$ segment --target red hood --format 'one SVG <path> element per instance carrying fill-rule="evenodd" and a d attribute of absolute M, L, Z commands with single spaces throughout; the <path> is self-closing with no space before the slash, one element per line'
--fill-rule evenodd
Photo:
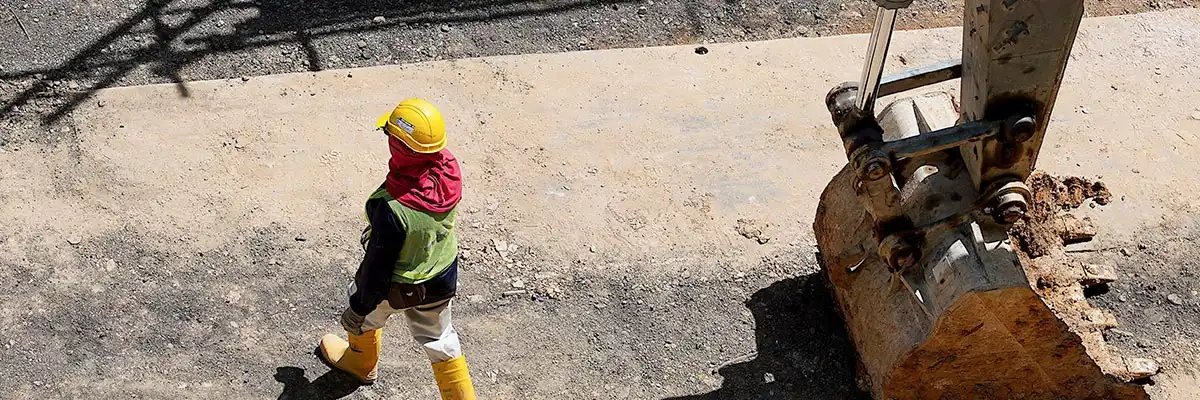
<path fill-rule="evenodd" d="M 415 209 L 432 212 L 447 212 L 454 208 L 461 199 L 462 189 L 462 181 L 460 168 L 455 157 L 447 150 L 427 154 L 414 152 L 397 139 L 389 136 L 389 146 L 391 157 L 389 164 L 389 172 L 385 184 L 386 191 L 394 198 L 404 205 Z"/>

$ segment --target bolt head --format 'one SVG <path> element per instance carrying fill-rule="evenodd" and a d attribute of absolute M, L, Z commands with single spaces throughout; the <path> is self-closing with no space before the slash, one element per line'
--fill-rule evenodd
<path fill-rule="evenodd" d="M 906 251 L 895 258 L 896 269 L 897 268 L 900 270 L 905 270 L 911 268 L 916 265 L 916 261 L 915 252 L 911 251 Z"/>
<path fill-rule="evenodd" d="M 866 167 L 866 175 L 869 180 L 877 180 L 883 178 L 888 172 L 888 168 L 886 164 L 882 161 L 870 161 Z"/>
<path fill-rule="evenodd" d="M 1014 122 L 1013 123 L 1010 128 L 1010 139 L 1017 142 L 1024 142 L 1032 138 L 1036 129 L 1036 123 L 1033 117 L 1023 117 Z"/>
<path fill-rule="evenodd" d="M 998 221 L 1007 224 L 1013 224 L 1020 220 L 1025 216 L 1026 210 L 1022 203 L 1016 203 L 1000 207 L 996 217 Z"/>

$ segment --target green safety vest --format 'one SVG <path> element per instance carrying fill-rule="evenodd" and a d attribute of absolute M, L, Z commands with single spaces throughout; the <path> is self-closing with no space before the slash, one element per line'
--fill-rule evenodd
<path fill-rule="evenodd" d="M 392 282 L 416 284 L 434 278 L 449 268 L 457 255 L 457 239 L 454 229 L 456 209 L 441 213 L 427 212 L 409 208 L 393 198 L 383 187 L 379 187 L 368 199 L 385 199 L 405 231 L 405 241 L 396 262 Z"/>

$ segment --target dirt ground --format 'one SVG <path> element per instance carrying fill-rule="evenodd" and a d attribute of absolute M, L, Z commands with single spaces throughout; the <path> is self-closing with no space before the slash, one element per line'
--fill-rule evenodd
<path fill-rule="evenodd" d="M 673 1 L 639 0 L 557 0 L 551 1 L 475 0 L 402 2 L 396 1 L 167 0 L 135 1 L 9 0 L 0 5 L 0 126 L 13 126 L 15 118 L 57 121 L 96 90 L 109 87 L 243 77 L 490 56 L 701 43 L 720 43 L 869 32 L 875 10 L 872 1 L 822 0 L 695 0 Z M 916 1 L 897 21 L 901 30 L 961 25 L 962 3 L 955 0 Z M 1086 0 L 1088 16 L 1117 15 L 1200 5 L 1200 0 Z M 0 133 L 0 144 L 13 139 Z M 851 51 L 861 57 L 861 48 Z"/>
<path fill-rule="evenodd" d="M 8 362 L 0 383 L 13 398 L 436 398 L 428 365 L 401 327 L 387 329 L 379 383 L 359 389 L 321 364 L 312 353 L 317 337 L 336 328 L 346 285 L 359 259 L 360 202 L 379 181 L 387 153 L 366 125 L 406 93 L 424 93 L 452 117 L 452 148 L 462 161 L 468 182 L 462 217 L 463 269 L 456 318 L 482 399 L 726 399 L 861 398 L 854 377 L 854 352 L 817 274 L 811 226 L 817 195 L 845 160 L 820 99 L 829 86 L 856 76 L 861 37 L 828 38 L 710 45 L 702 57 L 691 46 L 488 58 L 103 90 L 63 111 L 61 120 L 9 120 L 0 148 L 0 315 L 0 357 Z M 1196 269 L 1199 202 L 1189 195 L 1200 183 L 1194 144 L 1200 128 L 1200 107 L 1191 88 L 1200 85 L 1197 9 L 1085 21 L 1039 166 L 1052 174 L 1103 181 L 1112 196 L 1107 206 L 1084 201 L 1072 213 L 1096 222 L 1097 238 L 1061 249 L 1074 262 L 1110 265 L 1121 278 L 1085 295 L 1088 302 L 1113 315 L 1119 326 L 1104 333 L 1116 354 L 1155 359 L 1163 370 L 1147 384 L 1156 399 L 1191 399 L 1200 396 Z M 894 52 L 914 65 L 952 57 L 961 31 L 944 29 L 898 34 Z"/>

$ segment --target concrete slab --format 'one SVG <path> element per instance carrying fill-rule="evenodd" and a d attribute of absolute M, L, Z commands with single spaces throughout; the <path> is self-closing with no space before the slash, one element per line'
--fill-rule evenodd
<path fill-rule="evenodd" d="M 771 279 L 813 273 L 811 221 L 819 192 L 845 160 L 821 99 L 836 82 L 856 79 L 866 37 L 856 36 L 708 45 L 704 56 L 688 46 L 502 57 L 192 83 L 103 90 L 71 116 L 71 130 L 61 143 L 31 144 L 0 154 L 0 264 L 14 267 L 4 282 L 24 282 L 1 295 L 0 334 L 43 346 L 68 348 L 89 356 L 49 356 L 39 368 L 53 388 L 22 379 L 10 381 L 15 394 L 135 393 L 145 396 L 266 398 L 293 389 L 269 368 L 301 357 L 322 331 L 334 329 L 343 286 L 354 269 L 362 200 L 384 177 L 386 156 L 384 137 L 369 128 L 376 117 L 407 96 L 423 96 L 449 116 L 451 146 L 466 173 L 463 228 L 470 252 L 485 262 L 467 266 L 463 292 L 465 311 L 459 319 L 484 398 L 618 398 L 614 386 L 633 399 L 707 392 L 721 385 L 707 368 L 752 348 L 753 326 L 735 326 L 746 314 L 719 309 L 729 296 L 740 302 L 755 288 L 706 292 L 704 299 L 671 298 L 675 285 L 658 293 L 664 307 L 700 307 L 676 321 L 642 309 L 651 336 L 677 337 L 676 346 L 703 345 L 719 332 L 729 349 L 705 349 L 680 359 L 654 342 L 655 351 L 613 350 L 633 340 L 598 316 L 629 293 L 655 293 L 650 284 L 695 279 L 730 283 L 739 273 Z M 1038 167 L 1053 173 L 1100 177 L 1119 201 L 1085 212 L 1102 221 L 1099 240 L 1124 244 L 1165 221 L 1195 221 L 1200 170 L 1195 148 L 1200 145 L 1200 45 L 1200 10 L 1191 9 L 1084 21 Z M 897 70 L 956 56 L 962 32 L 954 28 L 898 33 L 889 68 Z M 507 278 L 551 273 L 560 278 L 525 278 L 566 288 L 561 308 L 521 306 L 514 312 L 495 311 Z M 375 388 L 376 396 L 430 397 L 427 371 L 399 344 L 386 357 L 387 385 Z M 84 349 L 156 342 L 156 329 L 179 330 L 171 343 L 109 360 Z M 78 333 L 81 321 L 118 330 L 127 323 L 141 326 L 117 342 Z M 61 302 L 74 297 L 101 303 L 96 319 L 64 309 Z M 763 227 L 770 240 L 764 245 L 737 233 L 738 223 Z M 182 285 L 188 295 L 165 311 L 153 304 Z M 47 329 L 36 321 L 55 314 L 77 316 Z M 492 238 L 519 246 L 501 257 L 490 244 Z M 1172 377 L 1195 388 L 1194 360 L 1190 370 Z M 763 259 L 795 255 L 781 271 Z M 606 330 L 610 342 L 596 344 L 588 329 Z M 230 362 L 201 360 L 211 347 Z M 144 366 L 178 362 L 148 376 Z M 136 279 L 157 289 L 124 286 Z M 1184 396 L 1159 387 L 1163 399 Z M 3 358 L 27 356 L 6 347 Z M 606 365 L 632 365 L 624 372 L 608 370 Z"/>

